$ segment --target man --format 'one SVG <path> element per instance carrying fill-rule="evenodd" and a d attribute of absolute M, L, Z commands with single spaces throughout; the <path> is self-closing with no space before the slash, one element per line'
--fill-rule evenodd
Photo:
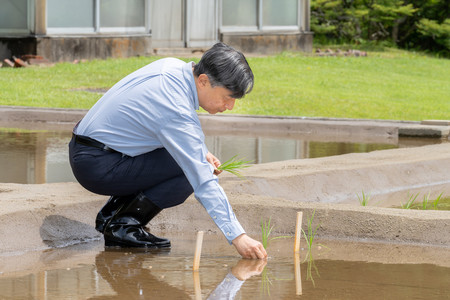
<path fill-rule="evenodd" d="M 267 254 L 261 243 L 247 236 L 237 219 L 217 178 L 220 161 L 208 151 L 204 142 L 204 136 L 196 111 L 201 107 L 211 114 L 234 109 L 235 99 L 241 98 L 253 88 L 253 74 L 243 54 L 222 43 L 218 43 L 205 53 L 198 64 L 184 62 L 174 58 L 167 58 L 156 61 L 132 73 L 113 86 L 91 109 L 74 129 L 74 134 L 69 146 L 70 161 L 73 172 L 79 183 L 92 192 L 112 196 L 98 214 L 96 221 L 96 229 L 104 234 L 105 246 L 144 247 L 170 247 L 170 240 L 157 237 L 144 230 L 144 226 L 162 210 L 183 203 L 192 191 L 227 239 L 244 258 L 266 258 Z"/>

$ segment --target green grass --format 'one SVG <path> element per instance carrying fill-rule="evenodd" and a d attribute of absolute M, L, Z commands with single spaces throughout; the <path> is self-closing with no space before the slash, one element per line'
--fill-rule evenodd
<path fill-rule="evenodd" d="M 251 94 L 238 101 L 232 113 L 263 115 L 383 119 L 408 120 L 437 119 L 448 119 L 450 108 L 450 60 L 436 58 L 409 52 L 392 49 L 385 49 L 379 52 L 369 52 L 367 57 L 318 57 L 300 53 L 285 53 L 274 56 L 248 58 L 255 75 L 255 87 Z M 99 98 L 99 94 L 83 91 L 83 89 L 106 89 L 131 72 L 159 58 L 160 57 L 137 57 L 125 59 L 95 60 L 78 64 L 60 63 L 52 67 L 40 67 L 20 69 L 0 68 L 0 105 L 10 105 L 44 107 L 77 108 L 89 109 Z M 186 61 L 199 59 L 183 59 Z"/>
<path fill-rule="evenodd" d="M 321 117 L 386 119 L 409 120 L 436 119 L 448 119 L 450 108 L 449 96 L 450 92 L 450 60 L 394 53 L 371 54 L 367 57 L 312 57 L 288 54 L 266 58 L 256 58 L 250 61 L 256 75 L 256 83 L 254 91 L 243 101 L 237 105 L 236 113 L 255 114 L 285 115 Z M 265 74 L 259 78 L 257 74 Z"/>

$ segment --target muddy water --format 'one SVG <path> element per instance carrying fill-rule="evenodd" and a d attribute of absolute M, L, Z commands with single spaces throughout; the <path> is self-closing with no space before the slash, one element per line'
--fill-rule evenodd
<path fill-rule="evenodd" d="M 321 246 L 315 246 L 311 255 L 307 255 L 306 249 L 302 249 L 299 258 L 292 254 L 292 239 L 276 240 L 269 247 L 270 258 L 266 261 L 241 260 L 222 237 L 205 235 L 199 272 L 193 272 L 192 268 L 195 243 L 193 238 L 188 240 L 185 236 L 171 236 L 173 245 L 171 251 L 147 251 L 111 249 L 105 251 L 101 241 L 75 246 L 11 256 L 0 256 L 0 299 L 302 299 L 450 299 L 450 263 L 448 249 L 400 245 L 320 241 Z"/>
<path fill-rule="evenodd" d="M 75 181 L 69 166 L 67 146 L 72 134 L 66 131 L 28 131 L 2 128 L 0 132 L 0 176 L 0 182 L 33 184 L 35 183 L 70 182 Z M 229 136 L 207 135 L 206 142 L 210 151 L 216 154 L 223 161 L 237 155 L 255 163 L 262 163 L 292 159 L 311 158 L 359 152 L 368 152 L 376 150 L 405 147 L 444 142 L 441 140 L 430 139 L 426 140 L 404 140 L 395 142 L 389 141 L 385 143 L 353 143 L 328 141 L 320 141 L 271 137 L 245 136 Z"/>

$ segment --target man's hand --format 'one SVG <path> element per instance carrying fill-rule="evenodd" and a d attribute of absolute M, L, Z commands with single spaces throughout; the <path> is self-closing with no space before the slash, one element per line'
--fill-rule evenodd
<path fill-rule="evenodd" d="M 235 247 L 238 252 L 243 258 L 256 259 L 266 259 L 267 257 L 267 253 L 262 244 L 259 242 L 251 238 L 245 234 L 242 234 L 233 240 L 232 243 Z"/>
<path fill-rule="evenodd" d="M 221 164 L 220 160 L 213 155 L 209 151 L 206 156 L 207 161 L 214 167 L 214 174 L 217 175 L 218 175 L 223 172 L 222 171 L 217 169 Z"/>

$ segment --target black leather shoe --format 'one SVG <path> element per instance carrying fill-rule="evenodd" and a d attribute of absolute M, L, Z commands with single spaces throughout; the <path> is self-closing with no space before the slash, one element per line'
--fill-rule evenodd
<path fill-rule="evenodd" d="M 144 226 L 162 210 L 150 201 L 144 194 L 140 193 L 134 199 L 123 205 L 111 219 L 105 228 L 104 232 L 105 246 L 134 247 L 157 248 L 166 248 L 171 247 L 171 242 L 167 239 L 157 237 L 144 230 Z"/>
<path fill-rule="evenodd" d="M 95 229 L 101 233 L 103 233 L 106 225 L 117 211 L 120 207 L 128 201 L 131 201 L 135 196 L 133 195 L 131 196 L 111 196 L 106 203 L 102 208 L 97 215 L 96 220 L 96 224 Z"/>

